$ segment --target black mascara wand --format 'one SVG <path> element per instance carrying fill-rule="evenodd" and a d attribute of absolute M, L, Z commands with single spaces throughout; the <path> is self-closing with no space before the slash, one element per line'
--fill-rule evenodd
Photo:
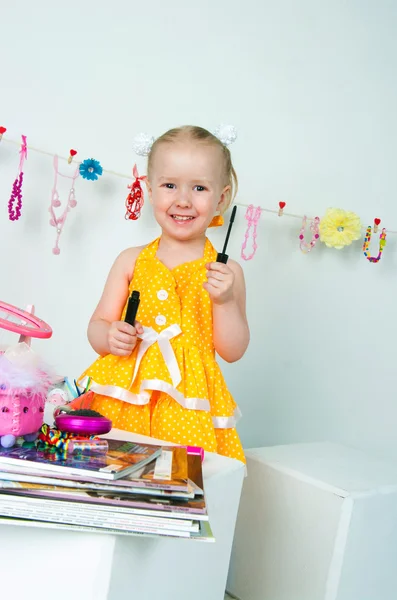
<path fill-rule="evenodd" d="M 237 209 L 237 206 L 234 206 L 231 216 L 227 233 L 222 253 L 218 253 L 216 262 L 220 262 L 221 263 L 226 264 L 228 260 L 228 256 L 226 253 L 226 251 L 230 235 L 232 227 L 234 222 Z"/>

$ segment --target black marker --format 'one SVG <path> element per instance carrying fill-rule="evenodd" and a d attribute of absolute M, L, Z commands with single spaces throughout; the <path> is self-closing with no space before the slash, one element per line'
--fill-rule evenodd
<path fill-rule="evenodd" d="M 228 260 L 228 256 L 226 252 L 227 247 L 231 231 L 234 221 L 237 209 L 237 206 L 234 206 L 231 216 L 227 233 L 222 253 L 218 253 L 216 262 L 220 262 L 221 263 L 226 264 Z"/>
<path fill-rule="evenodd" d="M 128 301 L 127 309 L 125 317 L 125 322 L 130 324 L 134 327 L 137 314 L 140 301 L 140 295 L 139 291 L 133 291 Z"/>

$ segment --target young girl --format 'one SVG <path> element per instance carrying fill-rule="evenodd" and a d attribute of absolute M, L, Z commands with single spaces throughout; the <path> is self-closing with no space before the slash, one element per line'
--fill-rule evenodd
<path fill-rule="evenodd" d="M 121 253 L 111 269 L 100 301 L 89 323 L 88 338 L 93 348 L 100 356 L 78 381 L 84 386 L 89 375 L 95 398 L 92 408 L 111 419 L 114 427 L 177 443 L 196 446 L 244 461 L 242 446 L 235 429 L 238 408 L 227 388 L 215 357 L 215 352 L 228 362 L 235 362 L 243 356 L 249 343 L 249 330 L 246 316 L 245 285 L 241 267 L 230 259 L 226 265 L 216 262 L 217 252 L 206 237 L 207 228 L 221 223 L 216 213 L 223 213 L 230 205 L 238 183 L 228 148 L 216 137 L 202 128 L 189 126 L 170 130 L 155 141 L 148 157 L 147 186 L 155 217 L 162 230 L 161 236 L 147 246 L 130 248 Z M 128 296 L 135 290 L 139 291 L 141 299 L 135 327 L 123 322 Z"/>

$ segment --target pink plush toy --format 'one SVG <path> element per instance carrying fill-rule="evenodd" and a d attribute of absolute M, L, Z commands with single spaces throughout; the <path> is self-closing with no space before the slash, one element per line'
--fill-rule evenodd
<path fill-rule="evenodd" d="M 44 363 L 30 348 L 30 337 L 49 338 L 53 332 L 48 325 L 33 315 L 34 308 L 29 306 L 29 312 L 23 311 L 0 301 L 0 328 L 8 329 L 21 335 L 19 343 L 6 349 L 4 353 L 0 353 L 0 446 L 8 448 L 14 445 L 18 437 L 23 436 L 26 441 L 34 441 L 43 423 L 45 401 L 48 390 L 55 377 Z"/>
<path fill-rule="evenodd" d="M 49 389 L 53 381 L 53 377 L 42 361 L 38 361 L 37 357 L 24 342 L 14 346 L 0 356 L 0 446 L 8 448 L 14 445 L 17 438 L 23 436 L 26 441 L 34 441 L 38 435 L 38 431 L 43 424 L 45 400 Z"/>

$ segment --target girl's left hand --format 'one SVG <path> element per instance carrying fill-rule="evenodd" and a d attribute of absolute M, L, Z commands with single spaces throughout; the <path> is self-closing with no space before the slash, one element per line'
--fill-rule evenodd
<path fill-rule="evenodd" d="M 207 281 L 202 285 L 208 292 L 213 303 L 220 305 L 230 301 L 233 299 L 233 289 L 235 277 L 234 272 L 225 264 L 216 262 L 214 263 L 210 263 L 206 265 L 207 271 Z"/>

